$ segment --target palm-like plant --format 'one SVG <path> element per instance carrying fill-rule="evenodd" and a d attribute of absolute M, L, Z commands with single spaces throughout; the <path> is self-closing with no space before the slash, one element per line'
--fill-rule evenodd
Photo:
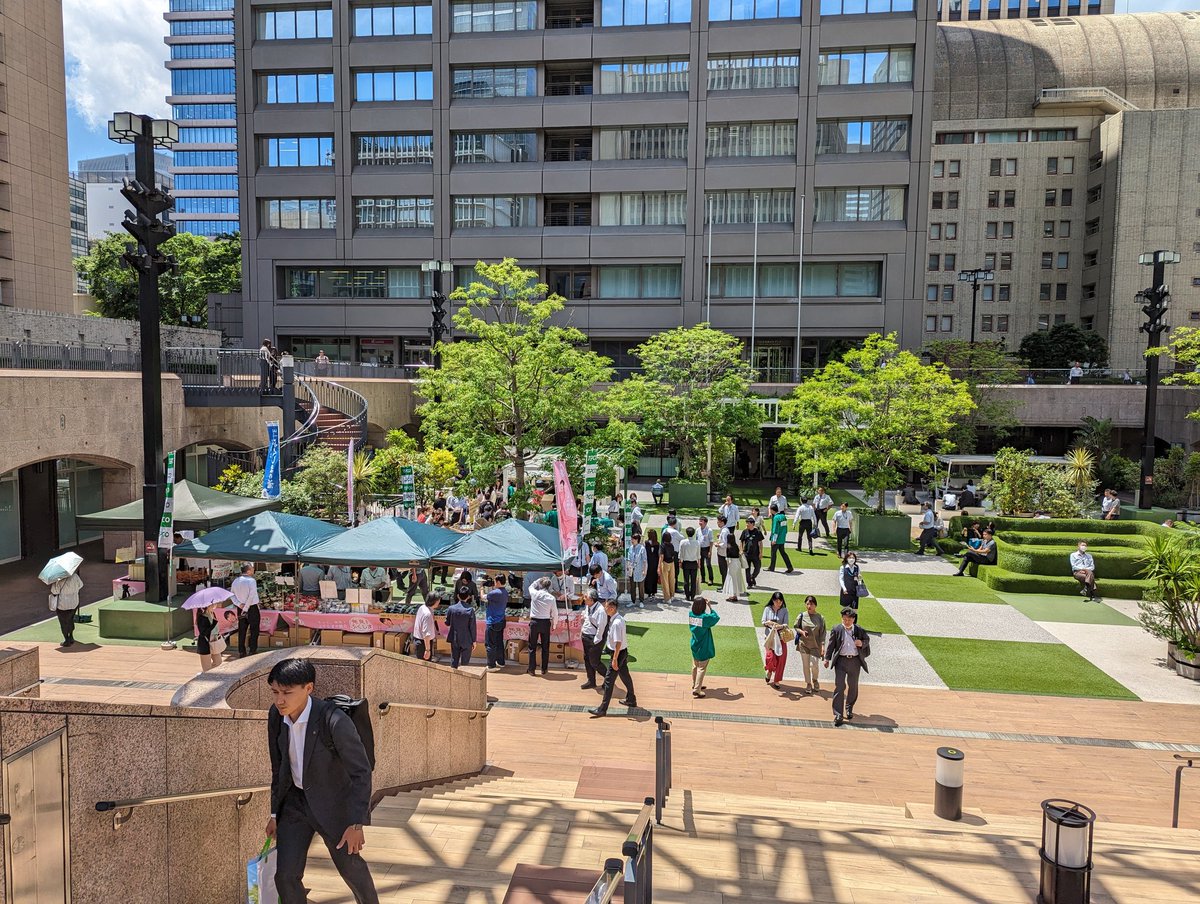
<path fill-rule="evenodd" d="M 1141 573 L 1154 584 L 1153 598 L 1139 603 L 1140 622 L 1151 634 L 1175 644 L 1186 654 L 1193 657 L 1200 654 L 1200 548 L 1188 543 L 1185 537 L 1156 535 L 1148 538 L 1143 557 L 1145 565 Z"/>
<path fill-rule="evenodd" d="M 1065 457 L 1067 473 L 1078 497 L 1082 499 L 1095 489 L 1094 472 L 1096 460 L 1092 452 L 1083 448 L 1075 448 L 1070 450 Z"/>

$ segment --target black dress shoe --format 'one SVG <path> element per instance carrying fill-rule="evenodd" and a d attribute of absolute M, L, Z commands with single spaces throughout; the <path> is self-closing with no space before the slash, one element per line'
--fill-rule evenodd
<path fill-rule="evenodd" d="M 593 689 L 598 686 L 593 682 L 588 682 L 581 685 L 581 689 Z"/>
<path fill-rule="evenodd" d="M 606 709 L 601 707 L 590 709 L 587 711 L 594 717 L 602 717 L 606 715 Z"/>
<path fill-rule="evenodd" d="M 637 703 L 635 699 L 625 699 L 620 701 L 620 704 L 629 708 L 637 708 Z"/>
<path fill-rule="evenodd" d="M 851 721 L 856 717 L 853 711 L 848 711 L 846 715 L 846 720 Z"/>
<path fill-rule="evenodd" d="M 526 674 L 531 676 L 535 674 L 535 671 L 532 669 L 526 669 Z"/>
<path fill-rule="evenodd" d="M 840 714 L 836 714 L 834 718 L 834 723 L 835 727 L 843 725 L 843 716 Z"/>

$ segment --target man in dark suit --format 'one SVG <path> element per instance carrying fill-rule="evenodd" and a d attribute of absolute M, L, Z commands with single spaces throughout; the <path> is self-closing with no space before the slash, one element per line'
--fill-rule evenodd
<path fill-rule="evenodd" d="M 843 719 L 854 720 L 854 706 L 857 701 L 860 672 L 868 671 L 866 660 L 870 653 L 870 642 L 868 633 L 856 624 L 857 611 L 849 606 L 841 609 L 842 623 L 830 631 L 824 658 L 824 666 L 828 669 L 832 662 L 835 672 L 835 689 L 833 697 L 834 726 L 843 725 Z M 845 705 L 845 716 L 843 717 L 843 701 Z"/>
<path fill-rule="evenodd" d="M 314 834 L 321 835 L 334 864 L 359 904 L 378 904 L 379 900 L 368 866 L 359 854 L 364 845 L 363 825 L 368 824 L 372 772 L 367 754 L 353 721 L 332 703 L 312 697 L 316 670 L 309 659 L 289 658 L 276 663 L 267 677 L 275 705 L 269 710 L 268 733 L 272 773 L 271 814 L 265 832 L 278 843 L 276 886 L 281 904 L 308 904 L 308 895 L 303 880 L 308 851 Z"/>
<path fill-rule="evenodd" d="M 451 664 L 452 668 L 457 668 L 461 665 L 469 665 L 477 634 L 477 625 L 476 612 L 471 602 L 471 589 L 463 585 L 458 592 L 456 601 L 447 609 L 447 635 L 451 648 L 452 655 Z"/>

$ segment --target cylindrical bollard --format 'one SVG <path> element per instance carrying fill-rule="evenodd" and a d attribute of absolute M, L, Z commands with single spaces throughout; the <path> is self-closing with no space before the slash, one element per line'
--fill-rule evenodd
<path fill-rule="evenodd" d="M 960 820 L 962 816 L 962 801 L 964 777 L 964 753 L 956 748 L 942 747 L 937 749 L 937 758 L 936 762 L 934 812 L 938 817 L 949 820 Z"/>

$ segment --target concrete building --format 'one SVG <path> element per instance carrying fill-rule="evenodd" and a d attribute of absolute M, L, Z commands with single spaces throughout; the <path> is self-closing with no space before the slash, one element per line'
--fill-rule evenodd
<path fill-rule="evenodd" d="M 1091 15 L 1107 15 L 1115 12 L 1115 0 L 938 0 L 938 18 L 944 22 L 976 21 L 1026 18 L 1030 19 L 1068 17 Z M 871 6 L 882 0 L 826 0 L 826 3 L 856 2 Z"/>
<path fill-rule="evenodd" d="M 73 178 L 82 182 L 85 195 L 85 227 L 87 240 L 95 241 L 113 232 L 125 233 L 122 224 L 126 211 L 131 209 L 131 205 L 121 194 L 124 180 L 135 178 L 134 153 L 129 153 L 79 160 L 78 171 Z M 155 154 L 156 166 L 156 184 L 168 190 L 173 187 L 170 154 Z M 172 215 L 169 211 L 163 218 L 169 221 Z"/>
<path fill-rule="evenodd" d="M 404 362 L 424 359 L 430 315 L 419 264 L 432 258 L 454 263 L 458 283 L 477 259 L 516 256 L 569 300 L 569 318 L 620 364 L 647 333 L 706 320 L 753 341 L 756 362 L 770 379 L 792 378 L 799 322 L 805 367 L 817 363 L 830 342 L 895 329 L 907 344 L 919 344 L 929 145 L 931 107 L 935 2 L 820 16 L 818 0 L 707 0 L 603 0 L 593 3 L 521 0 L 509 5 L 441 0 L 416 4 L 285 8 L 264 2 L 242 3 L 236 13 L 239 168 L 245 267 L 245 336 L 273 336 L 303 356 L 322 348 L 339 359 Z M 800 256 L 804 262 L 803 306 L 797 306 Z"/>
<path fill-rule="evenodd" d="M 74 286 L 70 238 L 64 55 L 61 4 L 52 0 L 34 0 L 0 8 L 0 163 L 0 304 L 56 311 L 72 311 Z"/>
<path fill-rule="evenodd" d="M 171 30 L 165 40 L 171 54 L 166 66 L 171 76 L 171 93 L 166 100 L 173 105 L 173 118 L 180 123 L 180 142 L 174 147 L 175 205 L 174 219 L 177 230 L 213 237 L 234 232 L 238 229 L 238 205 L 234 95 L 233 0 L 171 0 L 165 17 Z"/>
<path fill-rule="evenodd" d="M 71 254 L 73 261 L 86 255 L 89 249 L 87 212 L 87 200 L 86 183 L 73 175 L 69 175 L 69 199 Z M 75 277 L 75 294 L 86 294 L 90 291 L 86 280 L 76 272 Z"/>
<path fill-rule="evenodd" d="M 1159 249 L 1180 251 L 1184 261 L 1167 272 L 1173 300 L 1169 323 L 1200 323 L 1200 163 L 1194 150 L 1200 140 L 1200 71 L 1188 62 L 1200 59 L 1200 14 L 1187 12 L 973 23 L 939 27 L 924 315 L 925 338 L 968 337 L 971 324 L 971 285 L 957 282 L 959 269 L 993 268 L 994 282 L 981 285 L 975 324 L 978 339 L 1004 338 L 1013 349 L 1031 331 L 1070 321 L 1105 334 L 1114 368 L 1144 369 L 1145 336 L 1137 330 L 1144 319 L 1134 294 L 1150 284 L 1151 270 L 1138 265 L 1138 254 Z"/>

